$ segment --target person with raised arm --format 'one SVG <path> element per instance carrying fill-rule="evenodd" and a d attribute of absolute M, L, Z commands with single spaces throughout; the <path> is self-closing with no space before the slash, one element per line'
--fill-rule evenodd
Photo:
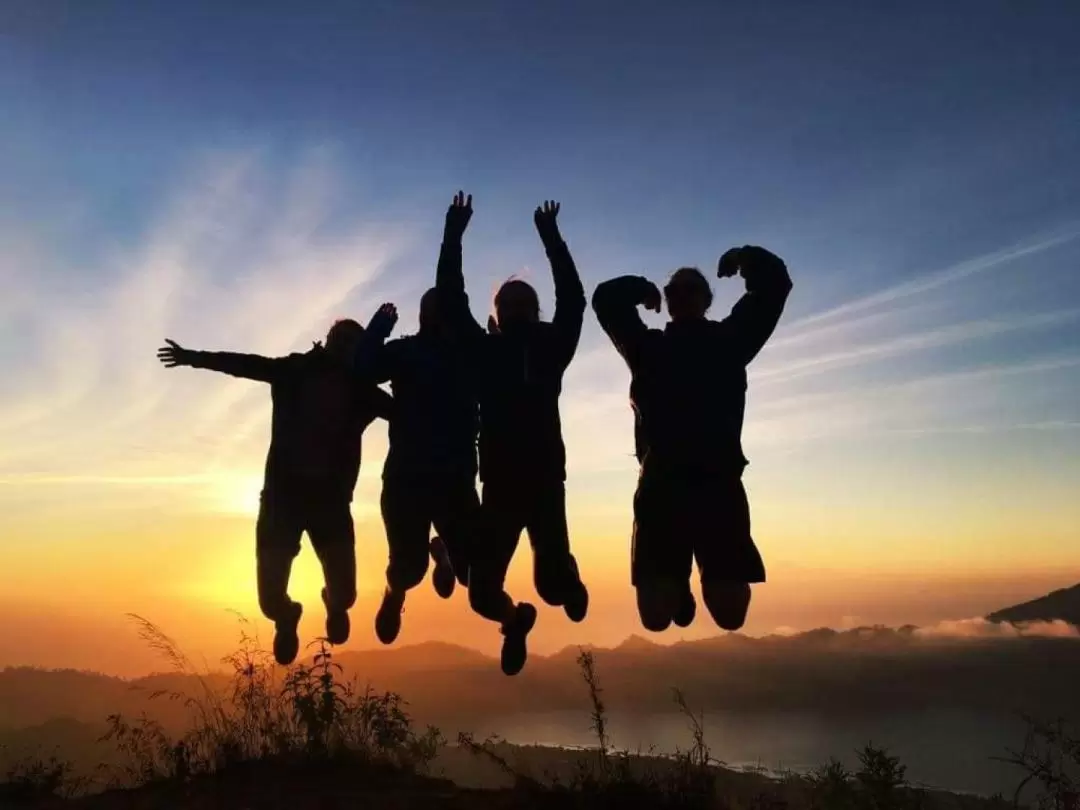
<path fill-rule="evenodd" d="M 561 607 L 573 622 L 585 620 L 589 597 L 570 547 L 565 500 L 566 460 L 559 409 L 563 376 L 577 349 L 587 302 L 580 276 L 558 226 L 559 202 L 547 201 L 535 209 L 534 222 L 551 265 L 556 301 L 552 321 L 541 321 L 537 291 L 523 279 L 510 279 L 498 289 L 487 331 L 471 315 L 460 261 L 440 262 L 436 285 L 443 308 L 458 334 L 471 345 L 480 410 L 479 467 L 482 490 L 483 540 L 475 548 L 470 561 L 469 602 L 477 613 L 500 624 L 504 636 L 501 658 L 504 673 L 519 673 L 527 659 L 527 637 L 537 618 L 536 608 L 528 602 L 515 603 L 505 590 L 506 574 L 523 530 L 527 530 L 534 555 L 534 581 L 538 595 L 548 604 Z M 459 246 L 445 244 L 443 249 L 458 254 Z"/>
<path fill-rule="evenodd" d="M 631 371 L 630 394 L 635 417 L 635 449 L 641 472 L 633 502 L 632 577 L 640 620 L 646 629 L 660 633 L 674 623 L 685 628 L 693 621 L 697 607 L 690 589 L 690 576 L 696 558 L 704 602 L 716 625 L 731 632 L 744 626 L 751 598 L 751 584 L 765 581 L 764 563 L 751 535 L 749 505 L 741 477 L 747 463 L 741 442 L 747 384 L 746 366 L 755 358 L 774 331 L 793 285 L 783 260 L 761 247 L 745 246 L 727 251 L 719 260 L 717 274 L 721 279 L 741 274 L 747 290 L 726 318 L 717 322 L 707 318 L 713 295 L 707 278 L 696 268 L 683 267 L 673 274 L 662 292 L 644 276 L 623 276 L 599 284 L 591 302 L 600 323 Z M 671 321 L 662 329 L 647 329 L 638 312 L 639 305 L 659 313 L 665 300 Z"/>
<path fill-rule="evenodd" d="M 398 315 L 391 303 L 379 308 L 366 330 L 354 320 L 341 319 L 331 326 L 324 345 L 317 343 L 309 351 L 280 357 L 189 350 L 170 340 L 157 352 L 159 360 L 168 368 L 184 366 L 215 371 L 269 384 L 273 406 L 271 439 L 266 461 L 256 529 L 257 586 L 260 609 L 275 625 L 273 648 L 276 661 L 284 666 L 293 662 L 299 651 L 298 624 L 304 608 L 289 597 L 288 588 L 292 565 L 301 548 L 302 535 L 306 531 L 323 569 L 325 585 L 321 594 L 326 611 L 326 639 L 333 644 L 343 644 L 350 635 L 349 611 L 356 599 L 355 535 L 350 507 L 360 468 L 363 431 L 377 418 L 391 419 L 392 397 L 374 384 L 356 379 L 352 366 L 354 355 L 368 342 L 381 343 L 391 332 Z"/>
<path fill-rule="evenodd" d="M 376 383 L 389 382 L 396 409 L 389 425 L 389 448 L 384 467 L 381 506 L 389 552 L 385 592 L 375 620 L 376 635 L 386 645 L 398 638 L 407 592 L 423 582 L 431 557 L 434 561 L 433 584 L 440 598 L 450 598 L 457 584 L 468 585 L 469 551 L 480 535 L 480 503 L 476 488 L 479 419 L 475 387 L 466 341 L 447 327 L 437 291 L 432 287 L 421 297 L 418 333 L 397 338 L 370 355 L 357 356 L 357 373 Z M 438 266 L 455 263 L 460 274 L 461 242 L 473 211 L 462 193 L 457 194 L 447 211 Z M 437 536 L 428 540 L 433 526 Z"/>

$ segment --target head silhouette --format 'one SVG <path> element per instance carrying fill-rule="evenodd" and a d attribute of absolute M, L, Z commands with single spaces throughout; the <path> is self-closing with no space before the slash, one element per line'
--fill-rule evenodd
<path fill-rule="evenodd" d="M 355 320 L 349 319 L 342 319 L 335 322 L 331 327 L 326 336 L 325 348 L 336 360 L 347 361 L 355 351 L 358 343 L 364 332 L 363 326 Z"/>
<path fill-rule="evenodd" d="M 674 321 L 700 320 L 704 318 L 712 302 L 712 292 L 708 281 L 698 268 L 684 267 L 674 272 L 664 288 L 664 295 L 670 317 Z"/>
<path fill-rule="evenodd" d="M 436 288 L 431 288 L 424 293 L 420 300 L 419 323 L 420 331 L 438 333 L 441 327 L 441 319 L 439 305 L 439 300 Z"/>
<path fill-rule="evenodd" d="M 512 330 L 524 324 L 537 322 L 539 318 L 539 299 L 534 287 L 520 279 L 510 279 L 503 284 L 495 295 L 494 304 L 496 321 L 500 331 Z"/>

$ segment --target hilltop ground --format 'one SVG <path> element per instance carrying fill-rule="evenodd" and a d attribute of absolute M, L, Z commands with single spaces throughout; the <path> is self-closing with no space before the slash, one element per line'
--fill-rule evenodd
<path fill-rule="evenodd" d="M 588 751 L 512 746 L 497 740 L 476 741 L 464 734 L 452 747 L 435 728 L 418 729 L 400 697 L 345 680 L 343 670 L 325 647 L 310 661 L 292 666 L 283 678 L 266 653 L 245 636 L 240 650 L 230 658 L 232 680 L 197 674 L 168 637 L 144 621 L 142 637 L 161 651 L 194 690 L 182 694 L 164 689 L 154 697 L 178 707 L 189 717 L 182 731 L 165 727 L 152 717 L 109 716 L 106 738 L 119 756 L 95 770 L 42 756 L 16 761 L 0 784 L 0 807 L 69 807 L 88 810 L 147 810 L 161 808 L 289 808 L 295 810 L 343 808 L 484 808 L 669 807 L 768 810 L 997 810 L 1009 804 L 1000 798 L 979 798 L 909 786 L 904 765 L 886 751 L 867 744 L 852 771 L 834 759 L 809 773 L 772 775 L 731 771 L 712 758 L 699 717 L 676 691 L 676 704 L 687 720 L 689 747 L 669 757 L 635 755 L 613 749 L 608 734 L 608 713 L 591 651 L 581 651 L 576 659 L 585 683 L 581 701 L 590 707 L 596 747 Z M 1035 802 L 1040 810 L 1080 810 L 1080 742 L 1062 726 L 1032 724 L 1029 740 L 1002 761 L 1002 769 L 1012 768 L 1022 788 L 1012 801 Z M 472 757 L 489 771 L 483 782 L 503 786 L 479 790 L 430 775 L 436 757 Z"/>

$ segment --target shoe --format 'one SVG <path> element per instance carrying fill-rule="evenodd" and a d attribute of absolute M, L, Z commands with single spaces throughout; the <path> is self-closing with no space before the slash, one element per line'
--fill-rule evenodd
<path fill-rule="evenodd" d="M 295 602 L 291 602 L 279 618 L 275 619 L 275 633 L 273 643 L 274 656 L 277 663 L 283 666 L 288 666 L 294 662 L 299 652 L 299 640 L 297 629 L 303 611 L 302 604 Z"/>
<path fill-rule="evenodd" d="M 580 623 L 586 618 L 589 602 L 589 595 L 586 586 L 579 580 L 572 588 L 563 607 L 566 616 L 572 621 L 576 623 Z"/>
<path fill-rule="evenodd" d="M 376 635 L 383 644 L 389 645 L 395 641 L 401 630 L 401 615 L 403 611 L 405 596 L 404 592 L 399 593 L 387 588 L 384 593 L 383 599 L 376 616 L 375 623 Z"/>
<path fill-rule="evenodd" d="M 692 593 L 688 589 L 681 600 L 672 620 L 676 625 L 682 628 L 686 628 L 692 624 L 696 615 L 696 601 Z"/>
<path fill-rule="evenodd" d="M 531 603 L 521 602 L 516 606 L 514 618 L 511 623 L 504 625 L 501 631 L 504 636 L 501 653 L 501 666 L 503 673 L 509 676 L 518 674 L 523 668 L 527 659 L 527 635 L 533 628 L 537 619 L 537 610 Z"/>
<path fill-rule="evenodd" d="M 350 634 L 351 624 L 347 610 L 331 611 L 329 607 L 327 588 L 323 587 L 322 592 L 323 602 L 327 609 L 326 623 L 325 628 L 327 641 L 333 645 L 341 645 L 347 642 Z"/>
<path fill-rule="evenodd" d="M 456 582 L 455 574 L 444 542 L 441 538 L 436 536 L 430 541 L 430 554 L 434 562 L 434 567 L 432 578 L 434 588 L 439 597 L 443 599 L 449 599 L 454 593 Z"/>

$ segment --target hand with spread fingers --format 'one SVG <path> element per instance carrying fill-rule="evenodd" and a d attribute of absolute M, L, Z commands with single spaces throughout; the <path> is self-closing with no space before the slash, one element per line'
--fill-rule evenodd
<path fill-rule="evenodd" d="M 547 244 L 561 240 L 557 219 L 561 206 L 557 201 L 547 200 L 542 205 L 537 207 L 534 212 L 534 223 L 542 241 Z"/>
<path fill-rule="evenodd" d="M 460 241 L 470 221 L 473 212 L 472 205 L 472 195 L 467 195 L 462 191 L 458 191 L 447 211 L 444 230 L 444 241 Z"/>
<path fill-rule="evenodd" d="M 190 365 L 191 355 L 192 353 L 171 339 L 166 339 L 164 343 L 168 344 L 158 349 L 157 354 L 159 361 L 168 368 Z"/>

